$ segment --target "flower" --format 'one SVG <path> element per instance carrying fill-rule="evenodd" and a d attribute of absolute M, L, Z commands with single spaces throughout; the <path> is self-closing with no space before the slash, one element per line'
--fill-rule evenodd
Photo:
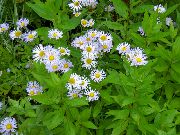
<path fill-rule="evenodd" d="M 98 82 L 99 82 L 106 78 L 106 72 L 105 74 L 104 70 L 95 70 L 91 71 L 91 72 L 90 76 L 93 81 Z"/>
<path fill-rule="evenodd" d="M 75 38 L 71 44 L 73 46 L 77 48 L 83 49 L 85 45 L 86 41 L 84 37 L 80 36 L 82 37 Z"/>
<path fill-rule="evenodd" d="M 18 29 L 16 30 L 11 31 L 9 35 L 12 40 L 14 40 L 16 38 L 22 38 L 22 32 Z"/>
<path fill-rule="evenodd" d="M 140 27 L 139 26 L 138 31 L 142 36 L 146 36 L 146 35 L 142 27 Z"/>
<path fill-rule="evenodd" d="M 92 19 L 91 18 L 88 22 L 88 27 L 92 27 L 94 24 L 96 22 Z"/>
<path fill-rule="evenodd" d="M 58 39 L 63 37 L 62 34 L 63 36 L 63 32 L 58 30 L 59 29 L 53 29 L 51 30 L 48 31 L 48 36 L 51 40 L 53 38 L 57 40 Z"/>
<path fill-rule="evenodd" d="M 114 6 L 112 5 L 107 5 L 109 6 L 105 7 L 105 11 L 110 12 L 112 12 L 114 10 Z"/>
<path fill-rule="evenodd" d="M 39 94 L 43 92 L 42 87 L 42 85 L 41 87 L 37 81 L 31 81 L 29 82 L 28 83 L 26 88 L 26 92 L 27 91 L 29 96 L 33 96 Z"/>
<path fill-rule="evenodd" d="M 35 31 L 30 31 L 27 33 L 23 34 L 23 38 L 25 42 L 32 42 L 36 37 L 37 39 L 37 32 Z"/>
<path fill-rule="evenodd" d="M 88 21 L 84 19 L 81 20 L 81 25 L 84 27 L 88 27 Z"/>
<path fill-rule="evenodd" d="M 136 66 L 145 65 L 149 62 L 146 61 L 146 57 L 147 58 L 145 54 L 137 54 L 139 55 L 134 55 L 134 56 L 131 62 L 131 66 Z"/>
<path fill-rule="evenodd" d="M 111 50 L 113 46 L 112 41 L 108 41 L 101 44 L 101 50 L 104 52 L 110 52 L 110 50 Z"/>
<path fill-rule="evenodd" d="M 166 20 L 166 25 L 169 26 L 170 26 L 171 23 L 173 23 L 173 20 L 169 17 L 167 17 Z"/>
<path fill-rule="evenodd" d="M 90 80 L 86 77 L 85 76 L 81 76 L 80 79 L 79 83 L 80 89 L 84 90 L 87 89 L 89 84 L 90 84 Z"/>
<path fill-rule="evenodd" d="M 87 69 L 95 68 L 97 63 L 95 60 L 95 56 L 91 55 L 89 57 L 85 57 L 81 58 L 81 61 L 83 61 L 83 63 L 82 67 L 85 67 Z"/>
<path fill-rule="evenodd" d="M 61 59 L 61 69 L 59 69 L 63 72 L 66 72 L 70 70 L 71 67 L 73 67 L 72 62 L 68 61 L 70 60 Z"/>
<path fill-rule="evenodd" d="M 73 13 L 75 17 L 79 17 L 81 14 L 81 12 L 73 12 Z"/>
<path fill-rule="evenodd" d="M 16 132 L 16 130 L 15 130 L 17 127 L 17 123 L 15 119 L 16 118 L 11 117 L 7 117 L 5 118 L 1 121 L 0 128 L 0 133 L 3 133 L 5 135 L 9 135 L 14 132 Z"/>
<path fill-rule="evenodd" d="M 155 6 L 154 7 L 154 11 L 157 11 L 158 13 L 162 13 L 166 12 L 166 9 L 160 4 Z"/>
<path fill-rule="evenodd" d="M 58 49 L 60 53 L 60 56 L 68 55 L 69 57 L 70 53 L 70 50 L 68 48 L 60 47 Z"/>
<path fill-rule="evenodd" d="M 81 83 L 80 79 L 81 81 L 81 77 L 75 73 L 71 74 L 67 84 L 66 87 L 69 89 L 75 88 L 79 89 L 80 88 L 79 84 Z"/>
<path fill-rule="evenodd" d="M 100 43 L 103 43 L 108 41 L 112 41 L 112 36 L 108 33 L 103 32 L 105 31 L 101 31 L 99 34 L 99 39 Z"/>
<path fill-rule="evenodd" d="M 80 98 L 81 98 L 83 93 L 79 90 L 73 89 L 74 90 L 69 90 L 67 96 L 71 98 L 69 99 Z"/>
<path fill-rule="evenodd" d="M 49 72 L 53 72 L 60 71 L 62 67 L 61 61 L 59 60 L 55 60 L 57 61 L 54 61 L 48 64 L 46 64 L 46 68 L 48 71 Z"/>
<path fill-rule="evenodd" d="M 45 49 L 42 44 L 39 44 L 39 45 L 35 47 L 32 51 L 34 55 L 33 56 L 33 60 L 37 62 L 39 61 L 40 63 L 43 62 L 45 55 Z"/>
<path fill-rule="evenodd" d="M 98 100 L 99 98 L 99 92 L 91 89 L 90 87 L 88 91 L 87 89 L 84 94 L 88 97 L 86 99 L 90 101 L 88 102 Z"/>
<path fill-rule="evenodd" d="M 0 34 L 7 31 L 9 28 L 9 24 L 7 23 L 2 23 L 4 24 L 0 24 Z"/>
<path fill-rule="evenodd" d="M 124 43 L 119 44 L 116 49 L 117 50 L 119 51 L 119 54 L 123 54 L 123 55 L 129 52 L 130 50 L 130 44 L 129 44 L 125 42 L 122 42 Z"/>
<path fill-rule="evenodd" d="M 26 18 L 22 18 L 20 19 L 16 22 L 17 26 L 21 28 L 25 27 L 29 24 L 29 20 Z"/>
<path fill-rule="evenodd" d="M 82 8 L 81 1 L 79 0 L 72 0 L 73 2 L 69 4 L 68 4 L 71 9 L 75 12 L 80 10 Z"/>

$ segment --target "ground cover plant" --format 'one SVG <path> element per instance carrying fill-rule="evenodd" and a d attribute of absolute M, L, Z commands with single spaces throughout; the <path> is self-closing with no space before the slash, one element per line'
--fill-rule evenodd
<path fill-rule="evenodd" d="M 85 0 L 0 0 L 0 134 L 7 135 L 15 134 L 30 135 L 176 135 L 180 134 L 180 97 L 180 37 L 179 33 L 180 21 L 180 14 L 179 1 L 173 0 Z"/>

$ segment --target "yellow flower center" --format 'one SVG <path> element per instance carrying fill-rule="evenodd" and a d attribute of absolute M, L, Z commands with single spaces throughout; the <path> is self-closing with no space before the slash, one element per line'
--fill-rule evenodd
<path fill-rule="evenodd" d="M 52 66 L 53 70 L 56 70 L 58 67 L 58 65 L 54 65 Z"/>
<path fill-rule="evenodd" d="M 92 59 L 88 58 L 89 59 L 86 59 L 87 64 L 91 64 L 92 63 Z"/>
<path fill-rule="evenodd" d="M 80 45 L 80 46 L 84 44 L 81 40 L 78 44 Z"/>
<path fill-rule="evenodd" d="M 101 74 L 100 73 L 96 73 L 95 76 L 96 78 L 100 78 L 101 76 Z"/>
<path fill-rule="evenodd" d="M 77 98 L 78 96 L 78 94 L 76 93 L 74 93 L 72 94 L 73 98 Z"/>
<path fill-rule="evenodd" d="M 107 40 L 107 36 L 105 35 L 103 35 L 99 38 L 103 41 Z"/>
<path fill-rule="evenodd" d="M 89 95 L 90 97 L 94 97 L 94 93 L 92 91 Z"/>
<path fill-rule="evenodd" d="M 16 37 L 20 37 L 22 33 L 21 31 L 16 31 L 15 34 Z"/>
<path fill-rule="evenodd" d="M 1 28 L 2 31 L 5 31 L 7 29 L 5 28 Z"/>
<path fill-rule="evenodd" d="M 6 125 L 6 129 L 10 130 L 11 128 L 12 130 L 12 125 L 13 124 L 9 123 Z"/>
<path fill-rule="evenodd" d="M 28 37 L 29 39 L 33 39 L 34 37 L 34 35 L 33 34 L 29 34 Z"/>
<path fill-rule="evenodd" d="M 74 3 L 75 6 L 79 6 L 79 2 L 77 1 L 75 2 Z"/>
<path fill-rule="evenodd" d="M 125 50 L 127 49 L 124 45 L 121 50 L 123 51 L 127 51 Z"/>
<path fill-rule="evenodd" d="M 40 57 L 42 57 L 46 54 L 45 53 L 44 51 L 40 51 L 39 54 Z"/>
<path fill-rule="evenodd" d="M 86 41 L 90 41 L 92 40 L 88 37 L 87 39 L 86 37 Z"/>
<path fill-rule="evenodd" d="M 87 52 L 91 52 L 92 50 L 92 48 L 91 47 L 87 47 L 86 50 Z"/>
<path fill-rule="evenodd" d="M 107 49 L 109 47 L 106 45 L 107 44 L 103 45 L 103 49 Z"/>
<path fill-rule="evenodd" d="M 81 23 L 82 21 L 82 25 L 87 25 L 87 20 L 82 20 Z"/>
<path fill-rule="evenodd" d="M 63 48 L 61 48 L 60 51 L 60 53 L 65 53 L 65 49 Z"/>
<path fill-rule="evenodd" d="M 29 95 L 30 94 L 32 96 L 35 94 L 34 91 L 30 91 Z"/>
<path fill-rule="evenodd" d="M 64 68 L 68 68 L 69 66 L 66 62 L 64 65 Z"/>
<path fill-rule="evenodd" d="M 50 55 L 49 58 L 50 61 L 53 61 L 55 59 L 53 55 Z"/>
<path fill-rule="evenodd" d="M 75 17 L 77 17 L 81 14 L 77 12 L 76 14 L 75 12 Z"/>
<path fill-rule="evenodd" d="M 57 37 L 58 36 L 56 32 L 54 32 L 53 35 L 53 37 Z"/>
<path fill-rule="evenodd" d="M 142 59 L 140 58 L 136 58 L 136 60 L 138 63 L 142 62 Z"/>
<path fill-rule="evenodd" d="M 25 23 L 23 22 L 21 22 L 21 26 L 24 27 L 25 25 Z"/>
<path fill-rule="evenodd" d="M 82 81 L 80 85 L 84 85 L 85 83 L 85 81 Z"/>
<path fill-rule="evenodd" d="M 96 35 L 97 34 L 93 32 L 92 34 L 91 32 L 91 37 L 95 37 Z"/>
<path fill-rule="evenodd" d="M 74 78 L 70 78 L 69 81 L 70 84 L 75 84 L 75 79 Z"/>

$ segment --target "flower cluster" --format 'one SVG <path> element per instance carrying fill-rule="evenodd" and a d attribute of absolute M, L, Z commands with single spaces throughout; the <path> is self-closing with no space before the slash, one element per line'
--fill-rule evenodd
<path fill-rule="evenodd" d="M 28 83 L 26 89 L 27 92 L 29 96 L 32 96 L 40 94 L 43 92 L 42 87 L 42 85 L 41 87 L 37 81 L 31 81 L 29 82 Z"/>
<path fill-rule="evenodd" d="M 71 1 L 73 2 L 68 4 L 71 9 L 73 10 L 73 15 L 74 13 L 76 17 L 80 15 L 81 14 L 80 11 L 83 7 L 90 7 L 95 8 L 98 3 L 96 0 L 73 0 Z"/>
<path fill-rule="evenodd" d="M 82 67 L 85 67 L 87 69 L 91 69 L 96 67 L 97 63 L 97 59 L 102 53 L 103 52 L 110 52 L 110 51 L 113 46 L 112 42 L 112 38 L 111 34 L 107 33 L 103 32 L 105 31 L 90 30 L 86 32 L 85 35 L 78 37 L 77 37 L 73 40 L 71 44 L 73 47 L 80 48 L 82 51 L 82 56 L 81 60 L 83 63 Z"/>
<path fill-rule="evenodd" d="M 68 55 L 70 55 L 70 50 L 68 48 L 60 47 L 57 49 L 56 49 L 50 45 L 44 47 L 42 44 L 40 44 L 34 48 L 32 52 L 33 52 L 34 56 L 33 54 L 33 60 L 37 62 L 44 63 L 48 72 L 54 72 L 59 71 L 66 72 L 72 67 L 73 67 L 72 63 L 70 61 L 63 58 L 61 58 L 61 56 Z"/>
<path fill-rule="evenodd" d="M 51 29 L 53 30 L 49 30 L 48 33 L 48 37 L 51 39 L 56 39 L 56 40 L 63 37 L 62 34 L 63 36 L 63 32 L 58 30 L 59 29 Z"/>
<path fill-rule="evenodd" d="M 119 51 L 119 54 L 125 55 L 127 58 L 130 63 L 131 61 L 131 66 L 136 66 L 145 65 L 149 62 L 145 60 L 148 58 L 147 57 L 144 53 L 143 55 L 143 50 L 138 47 L 136 48 L 130 48 L 130 44 L 129 44 L 125 42 L 122 43 L 117 46 L 117 50 Z"/>
<path fill-rule="evenodd" d="M 162 13 L 166 12 L 166 9 L 160 4 L 155 6 L 154 7 L 154 11 L 157 11 L 158 13 Z"/>
<path fill-rule="evenodd" d="M 16 132 L 17 124 L 16 120 L 14 119 L 16 118 L 11 117 L 7 117 L 3 119 L 0 124 L 0 133 L 2 133 L 4 135 L 11 135 L 11 134 Z"/>
<path fill-rule="evenodd" d="M 95 21 L 92 19 L 88 20 L 90 21 L 83 19 L 81 21 L 81 25 L 84 27 L 92 27 L 94 25 Z"/>
<path fill-rule="evenodd" d="M 67 84 L 66 85 L 67 90 L 68 88 L 68 92 L 67 96 L 71 98 L 69 99 L 80 98 L 84 96 L 82 95 L 86 95 L 87 99 L 88 101 L 89 99 L 89 103 L 91 101 L 98 100 L 99 98 L 99 92 L 95 90 L 91 90 L 93 89 L 88 85 L 90 85 L 90 81 L 87 77 L 78 75 L 75 73 L 71 74 L 71 75 Z"/>
<path fill-rule="evenodd" d="M 2 23 L 4 24 L 0 24 L 0 34 L 6 32 L 9 28 L 9 24 L 7 23 Z"/>

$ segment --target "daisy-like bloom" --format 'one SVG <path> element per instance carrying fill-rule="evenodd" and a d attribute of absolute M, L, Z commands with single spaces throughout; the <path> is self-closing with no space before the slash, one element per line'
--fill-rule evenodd
<path fill-rule="evenodd" d="M 88 6 L 93 7 L 91 8 L 95 8 L 97 6 L 98 2 L 95 0 L 81 0 L 82 5 L 87 7 Z"/>
<path fill-rule="evenodd" d="M 107 5 L 109 6 L 105 7 L 105 11 L 110 12 L 111 12 L 115 9 L 113 5 Z"/>
<path fill-rule="evenodd" d="M 112 41 L 107 41 L 109 42 L 105 42 L 101 44 L 101 50 L 104 52 L 110 52 L 110 50 L 111 50 L 113 46 Z"/>
<path fill-rule="evenodd" d="M 0 34 L 7 31 L 9 28 L 9 24 L 7 23 L 2 23 L 4 24 L 0 24 Z"/>
<path fill-rule="evenodd" d="M 90 76 L 92 80 L 99 83 L 101 81 L 106 78 L 106 72 L 105 74 L 104 70 L 95 70 L 91 71 L 91 72 Z"/>
<path fill-rule="evenodd" d="M 19 28 L 21 28 L 25 27 L 29 24 L 29 20 L 26 18 L 22 18 L 20 19 L 19 19 L 16 23 Z"/>
<path fill-rule="evenodd" d="M 87 54 L 86 53 L 88 54 L 91 53 L 95 53 L 93 54 L 97 53 L 95 50 L 95 46 L 93 46 L 92 42 L 91 44 L 87 44 L 83 49 L 83 53 Z"/>
<path fill-rule="evenodd" d="M 41 62 L 39 63 L 43 62 L 45 55 L 45 49 L 42 44 L 39 44 L 39 45 L 35 47 L 32 51 L 34 55 L 33 56 L 33 60 L 37 62 Z"/>
<path fill-rule="evenodd" d="M 75 12 L 79 11 L 82 7 L 81 2 L 81 0 L 72 0 L 72 3 L 68 4 L 71 9 Z"/>
<path fill-rule="evenodd" d="M 84 37 L 86 45 L 87 44 L 92 43 L 93 39 L 91 36 L 86 33 L 83 37 Z"/>
<path fill-rule="evenodd" d="M 79 98 L 83 97 L 83 95 L 82 91 L 74 89 L 73 90 L 69 90 L 67 96 L 71 99 Z"/>
<path fill-rule="evenodd" d="M 166 25 L 169 26 L 170 26 L 171 23 L 173 23 L 173 20 L 169 17 L 167 17 L 166 20 Z"/>
<path fill-rule="evenodd" d="M 67 84 L 66 85 L 67 88 L 70 89 L 75 88 L 79 89 L 80 88 L 79 84 L 81 83 L 80 79 L 81 81 L 81 77 L 75 73 L 74 73 L 72 74 L 71 74 Z"/>
<path fill-rule="evenodd" d="M 4 103 L 0 102 L 0 111 L 2 108 L 3 104 Z"/>
<path fill-rule="evenodd" d="M 41 94 L 43 92 L 42 87 L 42 85 L 41 87 L 37 81 L 31 81 L 29 82 L 28 83 L 26 89 L 27 92 L 29 96 L 33 96 L 39 94 Z"/>
<path fill-rule="evenodd" d="M 30 31 L 30 32 L 23 34 L 23 38 L 25 42 L 32 42 L 36 37 L 37 39 L 37 32 L 35 31 Z"/>
<path fill-rule="evenodd" d="M 154 7 L 154 11 L 157 11 L 158 13 L 162 13 L 166 12 L 166 9 L 160 4 L 155 6 Z"/>
<path fill-rule="evenodd" d="M 89 25 L 87 20 L 83 19 L 81 21 L 81 25 L 84 27 L 88 27 L 88 25 Z"/>
<path fill-rule="evenodd" d="M 17 38 L 22 38 L 22 32 L 18 29 L 16 30 L 11 31 L 9 35 L 12 40 L 16 39 Z"/>
<path fill-rule="evenodd" d="M 99 41 L 102 43 L 109 41 L 112 41 L 112 37 L 111 34 L 107 33 L 106 34 L 103 30 L 101 33 L 100 31 L 99 37 Z"/>
<path fill-rule="evenodd" d="M 72 68 L 73 66 L 72 62 L 71 62 L 68 60 L 63 59 L 59 61 L 61 61 L 61 69 L 59 69 L 63 72 L 66 72 L 70 70 L 71 66 Z"/>
<path fill-rule="evenodd" d="M 83 63 L 82 67 L 85 67 L 87 69 L 95 68 L 97 64 L 97 61 L 96 61 L 94 56 L 92 55 L 89 57 L 83 57 L 81 60 Z"/>
<path fill-rule="evenodd" d="M 73 46 L 77 48 L 83 49 L 85 45 L 86 41 L 86 39 L 82 36 L 79 37 L 74 39 L 72 43 L 70 44 Z"/>
<path fill-rule="evenodd" d="M 51 40 L 53 38 L 57 40 L 58 39 L 63 37 L 62 34 L 63 36 L 63 32 L 58 30 L 59 29 L 53 29 L 51 30 L 48 31 L 48 36 Z"/>
<path fill-rule="evenodd" d="M 52 62 L 59 60 L 60 56 L 60 54 L 58 50 L 53 48 L 50 46 L 46 46 L 45 49 L 45 54 L 46 54 L 44 58 L 44 62 L 43 60 L 44 64 L 50 64 Z"/>
<path fill-rule="evenodd" d="M 92 19 L 91 18 L 88 22 L 88 27 L 92 27 L 94 24 L 96 22 Z"/>
<path fill-rule="evenodd" d="M 131 62 L 131 66 L 136 66 L 145 65 L 149 62 L 145 60 L 147 59 L 147 58 L 145 54 L 137 54 L 139 55 L 134 55 L 134 56 Z"/>
<path fill-rule="evenodd" d="M 130 50 L 130 44 L 129 44 L 125 42 L 122 42 L 124 43 L 119 44 L 116 49 L 117 50 L 119 51 L 119 54 L 123 54 L 123 55 L 129 52 Z"/>
<path fill-rule="evenodd" d="M 73 13 L 75 17 L 79 17 L 81 14 L 81 12 L 73 12 Z"/>
<path fill-rule="evenodd" d="M 140 34 L 140 35 L 145 36 L 146 35 L 142 27 L 140 27 L 139 26 L 138 31 Z"/>
<path fill-rule="evenodd" d="M 48 71 L 49 72 L 53 72 L 60 71 L 62 67 L 61 61 L 59 60 L 55 61 L 54 61 L 49 64 L 46 64 L 46 68 Z"/>
<path fill-rule="evenodd" d="M 0 128 L 0 133 L 4 134 L 5 135 L 10 135 L 14 133 L 15 131 L 16 133 L 17 123 L 15 119 L 16 118 L 11 117 L 7 117 L 5 118 L 1 121 Z"/>
<path fill-rule="evenodd" d="M 90 87 L 88 91 L 87 89 L 84 94 L 87 96 L 87 100 L 89 100 L 89 102 L 94 101 L 99 99 L 99 92 L 91 89 Z"/>
<path fill-rule="evenodd" d="M 81 76 L 80 79 L 80 83 L 79 84 L 82 90 L 83 90 L 87 89 L 89 84 L 90 84 L 90 80 L 86 77 L 85 76 Z"/>
<path fill-rule="evenodd" d="M 68 55 L 69 57 L 70 53 L 70 50 L 68 48 L 60 47 L 58 49 L 60 53 L 61 56 Z"/>
<path fill-rule="evenodd" d="M 87 33 L 88 37 L 89 35 L 93 40 L 97 40 L 95 39 L 99 36 L 99 32 L 96 30 L 89 30 Z"/>

